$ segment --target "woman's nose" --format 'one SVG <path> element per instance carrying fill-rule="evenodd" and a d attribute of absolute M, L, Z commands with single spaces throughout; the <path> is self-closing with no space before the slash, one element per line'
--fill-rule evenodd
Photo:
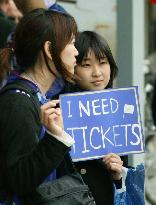
<path fill-rule="evenodd" d="M 100 76 L 101 75 L 101 71 L 99 67 L 98 66 L 94 66 L 93 69 L 92 75 L 95 76 Z"/>
<path fill-rule="evenodd" d="M 77 50 L 75 46 L 75 56 L 78 56 L 79 54 L 78 50 Z"/>

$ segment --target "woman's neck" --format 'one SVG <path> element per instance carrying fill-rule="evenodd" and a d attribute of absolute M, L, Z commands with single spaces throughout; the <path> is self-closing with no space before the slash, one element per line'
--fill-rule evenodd
<path fill-rule="evenodd" d="M 42 95 L 45 95 L 46 93 L 49 89 L 53 83 L 56 77 L 49 71 L 45 72 L 42 71 L 44 70 L 40 70 L 38 69 L 37 73 L 35 69 L 28 69 L 27 71 L 23 72 L 21 76 L 31 81 L 35 84 L 37 85 L 40 90 Z"/>

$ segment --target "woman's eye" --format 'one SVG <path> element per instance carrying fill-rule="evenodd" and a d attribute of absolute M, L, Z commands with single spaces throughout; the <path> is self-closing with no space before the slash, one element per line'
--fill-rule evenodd
<path fill-rule="evenodd" d="M 100 64 L 107 64 L 109 62 L 106 60 L 104 61 L 100 61 Z"/>
<path fill-rule="evenodd" d="M 83 64 L 80 66 L 85 67 L 89 67 L 91 65 L 89 64 Z"/>

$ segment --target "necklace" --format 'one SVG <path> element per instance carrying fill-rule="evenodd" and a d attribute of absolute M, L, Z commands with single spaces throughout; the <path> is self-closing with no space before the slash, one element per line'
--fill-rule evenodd
<path fill-rule="evenodd" d="M 45 95 L 43 91 L 42 93 L 42 90 L 39 85 L 34 79 L 31 75 L 25 72 L 22 74 L 29 80 L 35 84 L 39 91 L 42 96 L 44 96 Z"/>
<path fill-rule="evenodd" d="M 29 79 L 27 80 L 31 80 L 38 88 L 38 85 L 31 75 L 25 72 L 23 74 L 25 75 L 23 76 L 27 76 L 25 77 Z"/>
<path fill-rule="evenodd" d="M 48 100 L 45 95 L 42 95 L 41 91 L 38 85 L 31 75 L 25 72 L 23 74 L 29 81 L 29 79 L 35 84 L 38 89 L 38 92 L 36 93 L 38 98 L 41 103 L 42 104 L 43 104 L 48 101 Z"/>

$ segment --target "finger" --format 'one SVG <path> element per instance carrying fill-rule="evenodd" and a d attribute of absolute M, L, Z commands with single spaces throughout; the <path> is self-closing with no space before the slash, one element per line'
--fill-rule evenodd
<path fill-rule="evenodd" d="M 54 108 L 50 108 L 50 109 L 44 111 L 42 119 L 43 121 L 42 122 L 46 125 L 48 125 L 49 121 L 49 117 L 53 114 L 55 114 L 57 117 L 60 116 L 60 111 L 59 110 Z"/>
<path fill-rule="evenodd" d="M 42 124 L 46 126 L 48 125 L 48 117 L 50 113 L 52 113 L 54 108 L 52 108 L 48 110 L 45 110 L 42 112 L 41 119 Z"/>
<path fill-rule="evenodd" d="M 110 169 L 108 170 L 115 172 L 117 173 L 115 174 L 122 174 L 122 166 L 115 163 L 113 163 L 110 165 Z"/>
<path fill-rule="evenodd" d="M 49 109 L 50 108 L 55 107 L 59 102 L 59 100 L 51 100 L 53 101 L 49 101 L 49 102 L 44 104 L 44 105 L 41 106 L 40 111 L 41 109 L 40 115 L 41 121 L 44 117 L 44 114 L 45 110 Z"/>
<path fill-rule="evenodd" d="M 53 114 L 49 115 L 48 120 L 49 125 L 53 125 L 53 127 L 55 123 L 55 119 L 59 116 L 55 113 L 51 113 Z"/>
<path fill-rule="evenodd" d="M 48 119 L 48 120 L 50 124 L 54 123 L 59 126 L 63 125 L 62 124 L 62 117 L 60 111 L 60 109 L 56 109 L 51 113 L 49 114 Z"/>
<path fill-rule="evenodd" d="M 63 114 L 62 113 L 60 108 L 56 108 L 57 114 L 59 115 Z"/>
<path fill-rule="evenodd" d="M 111 158 L 110 161 L 110 163 L 115 163 L 121 165 L 123 165 L 123 161 L 120 159 L 115 158 Z"/>
<path fill-rule="evenodd" d="M 107 155 L 103 158 L 103 162 L 106 164 L 113 162 L 118 163 L 122 165 L 123 165 L 123 161 L 121 160 L 120 156 L 119 156 L 115 154 L 111 153 Z"/>
<path fill-rule="evenodd" d="M 51 107 L 55 107 L 60 101 L 61 100 L 54 100 L 50 101 L 41 106 L 41 108 L 45 110 L 51 108 Z"/>
<path fill-rule="evenodd" d="M 57 135 L 58 136 L 62 136 L 63 129 L 60 125 L 60 118 L 59 120 L 60 116 L 58 117 L 59 116 L 55 113 L 54 113 L 50 115 L 48 119 L 49 119 L 49 125 L 53 125 L 49 127 L 51 128 L 50 129 L 52 133 Z"/>
<path fill-rule="evenodd" d="M 104 160 L 106 160 L 110 158 L 114 158 L 121 159 L 120 156 L 117 155 L 113 153 L 110 153 L 106 155 L 103 159 Z"/>
<path fill-rule="evenodd" d="M 105 164 L 106 168 L 109 170 L 111 170 L 113 166 L 113 169 L 116 169 L 116 167 L 120 167 L 121 169 L 122 165 L 122 164 L 117 161 L 116 162 L 112 161 L 114 162 L 109 162 Z"/>
<path fill-rule="evenodd" d="M 51 114 L 56 113 L 56 109 L 55 108 L 51 108 L 49 109 L 44 111 L 43 116 L 43 121 L 47 126 L 49 123 L 49 118 Z"/>
<path fill-rule="evenodd" d="M 107 158 L 104 162 L 106 166 L 110 164 L 111 163 L 115 163 L 121 165 L 123 165 L 123 161 L 121 159 L 115 158 Z"/>

